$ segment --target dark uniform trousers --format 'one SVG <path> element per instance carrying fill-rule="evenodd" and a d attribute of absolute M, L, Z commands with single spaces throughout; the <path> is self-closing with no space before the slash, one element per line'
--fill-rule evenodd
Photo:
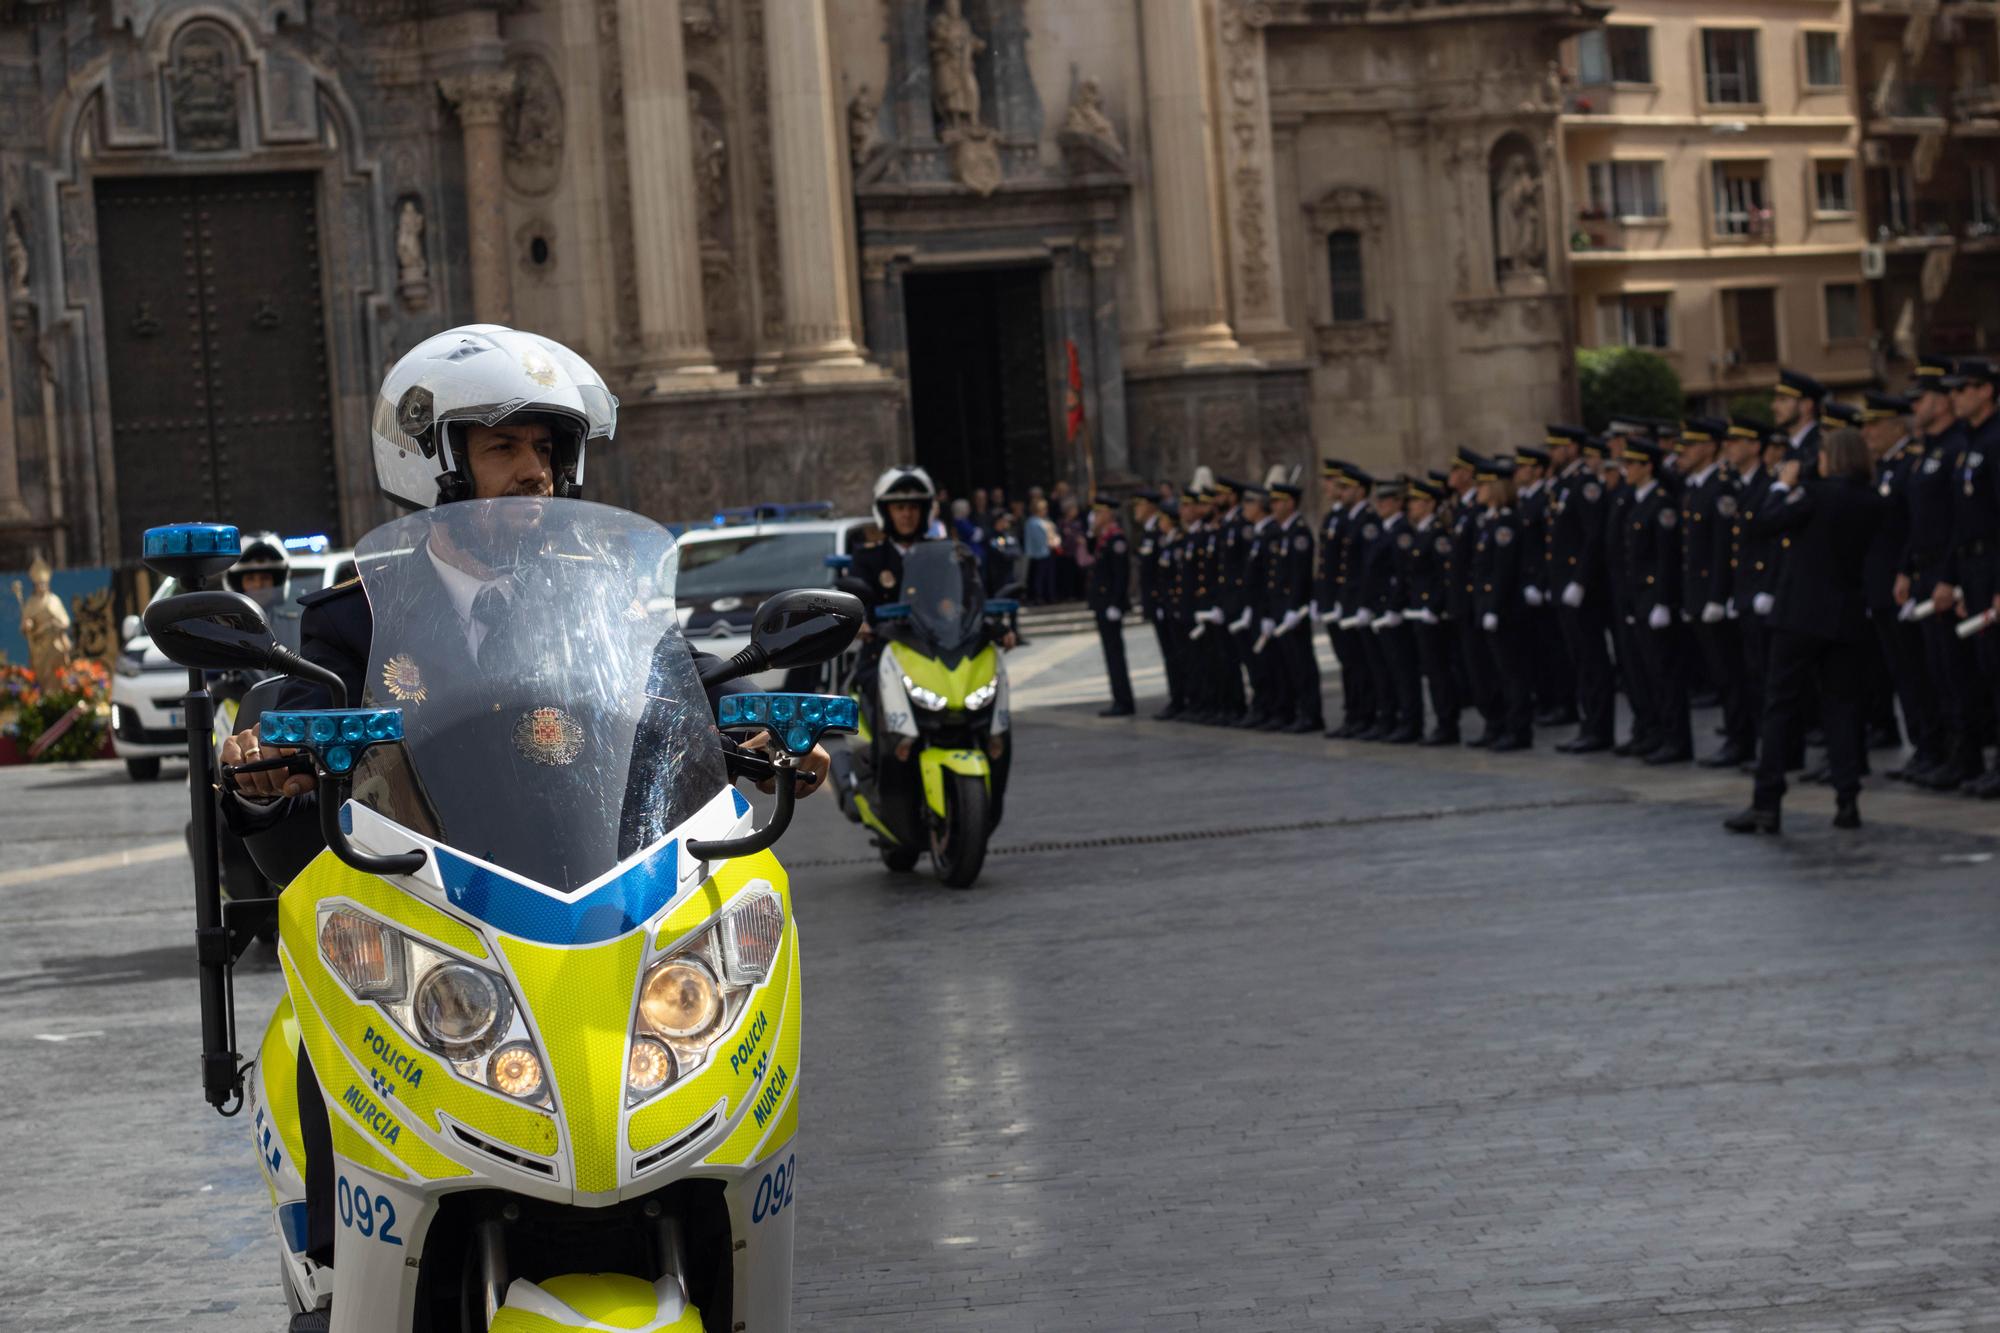
<path fill-rule="evenodd" d="M 1394 723 L 1397 728 L 1422 730 L 1424 721 L 1422 685 L 1416 640 L 1412 625 L 1406 619 L 1395 625 L 1378 629 L 1371 627 L 1386 674 L 1390 698 L 1394 699 L 1395 713 Z"/>
<path fill-rule="evenodd" d="M 1420 671 L 1428 685 L 1437 731 L 1445 738 L 1457 739 L 1459 733 L 1461 701 L 1456 664 L 1456 630 L 1453 622 L 1442 620 L 1435 624 L 1416 624 L 1413 635 Z"/>
<path fill-rule="evenodd" d="M 1487 674 L 1497 682 L 1499 712 L 1489 726 L 1496 728 L 1499 735 L 1525 741 L 1532 739 L 1536 704 L 1534 686 L 1537 667 L 1534 625 L 1524 606 L 1512 614 L 1500 614 L 1498 630 L 1479 632 L 1484 642 L 1484 652 L 1490 664 Z"/>
<path fill-rule="evenodd" d="M 1313 625 L 1309 614 L 1302 617 L 1289 632 L 1274 637 L 1265 655 L 1276 655 L 1287 686 L 1288 702 L 1295 720 L 1323 728 L 1322 683 L 1318 661 L 1313 645 Z"/>
<path fill-rule="evenodd" d="M 1995 560 L 2000 551 L 1994 540 L 1976 540 L 1959 545 L 1956 556 L 1962 607 L 1968 616 L 1981 614 L 1992 607 L 1996 586 Z M 1974 636 L 1971 642 L 1978 678 L 1972 690 L 1985 718 L 2000 716 L 2000 628 L 1990 628 Z"/>
<path fill-rule="evenodd" d="M 1751 709 L 1743 666 L 1745 652 L 1737 622 L 1725 619 L 1711 624 L 1697 622 L 1690 627 L 1692 640 L 1699 650 L 1710 684 L 1717 692 L 1721 706 L 1724 735 L 1729 745 L 1747 750 L 1755 745 L 1760 716 Z"/>
<path fill-rule="evenodd" d="M 1872 611 L 1870 617 L 1881 659 L 1886 663 L 1896 698 L 1900 701 L 1903 719 L 1917 755 L 1929 763 L 1944 760 L 1950 746 L 1945 732 L 1942 690 L 1931 683 L 1923 626 L 1899 620 L 1894 610 L 1885 608 Z"/>
<path fill-rule="evenodd" d="M 1541 607 L 1522 606 L 1526 612 L 1535 667 L 1536 709 L 1540 712 L 1559 711 L 1566 714 L 1577 709 L 1577 674 L 1557 609 L 1545 601 Z"/>
<path fill-rule="evenodd" d="M 1937 758 L 1952 761 L 1954 766 L 1972 774 L 1984 768 L 1981 746 L 1992 736 L 1993 720 L 1980 678 L 1974 645 L 1956 637 L 1954 619 L 1949 616 L 1932 616 L 1918 623 L 1930 675 L 1940 696 L 1941 724 L 1948 734 Z M 1911 595 L 1919 601 L 1928 598 L 1939 582 L 1946 581 L 1943 554 L 1941 550 L 1918 562 Z"/>
<path fill-rule="evenodd" d="M 1866 681 L 1868 644 L 1833 640 L 1776 628 L 1769 634 L 1770 650 L 1760 751 L 1753 802 L 1760 809 L 1777 809 L 1786 790 L 1786 755 L 1792 737 L 1802 729 L 1806 704 L 1816 691 L 1826 740 L 1832 785 L 1838 797 L 1851 797 L 1859 793 L 1862 758 L 1862 692 Z"/>
<path fill-rule="evenodd" d="M 1576 702 L 1580 717 L 1580 737 L 1609 742 L 1615 739 L 1615 678 L 1606 638 L 1608 630 L 1606 602 L 1603 593 L 1588 589 L 1582 606 L 1574 608 L 1563 605 L 1558 610 L 1559 625 L 1576 675 Z"/>
<path fill-rule="evenodd" d="M 1128 673 L 1123 631 L 1123 620 L 1114 621 L 1109 617 L 1107 609 L 1100 609 L 1094 613 L 1102 647 L 1113 704 L 1120 709 L 1131 709 L 1135 706 Z"/>
<path fill-rule="evenodd" d="M 1377 716 L 1377 706 L 1373 675 L 1360 640 L 1369 631 L 1343 628 L 1336 622 L 1328 620 L 1328 632 L 1342 674 L 1343 722 L 1360 727 L 1373 725 Z"/>
<path fill-rule="evenodd" d="M 1481 628 L 1479 615 L 1472 612 L 1458 621 L 1458 650 L 1465 679 L 1468 701 L 1478 713 L 1489 732 L 1500 726 L 1503 711 L 1501 685 L 1492 662 L 1491 648 L 1485 641 L 1489 636 Z"/>
<path fill-rule="evenodd" d="M 1152 612 L 1153 626 L 1160 651 L 1167 682 L 1170 708 L 1185 710 L 1189 704 L 1184 675 L 1182 633 L 1164 609 L 1156 609 Z"/>
<path fill-rule="evenodd" d="M 1633 631 L 1639 639 L 1647 678 L 1646 689 L 1654 704 L 1658 740 L 1661 745 L 1692 751 L 1692 723 L 1688 684 L 1687 659 L 1689 645 L 1686 627 L 1675 617 L 1665 629 L 1656 630 L 1642 620 Z"/>

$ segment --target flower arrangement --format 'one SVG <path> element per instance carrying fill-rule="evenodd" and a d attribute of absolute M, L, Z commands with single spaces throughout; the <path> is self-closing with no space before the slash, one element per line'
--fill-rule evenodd
<path fill-rule="evenodd" d="M 67 727 L 35 757 L 38 761 L 59 762 L 94 758 L 101 752 L 105 738 L 109 693 L 109 673 L 96 659 L 78 658 L 63 665 L 48 682 L 38 681 L 32 671 L 20 666 L 0 666 L 0 696 L 15 709 L 15 718 L 4 730 L 25 751 L 30 751 L 43 736 L 69 719 Z"/>

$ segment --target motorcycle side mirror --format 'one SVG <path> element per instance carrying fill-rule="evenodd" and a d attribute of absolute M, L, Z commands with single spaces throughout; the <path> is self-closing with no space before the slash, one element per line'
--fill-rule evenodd
<path fill-rule="evenodd" d="M 796 589 L 766 598 L 753 617 L 750 645 L 725 662 L 717 662 L 702 673 L 702 685 L 708 687 L 770 669 L 788 669 L 817 665 L 838 656 L 851 643 L 863 622 L 864 612 L 860 598 L 838 590 Z"/>
<path fill-rule="evenodd" d="M 1002 586 L 993 596 L 997 599 L 1004 600 L 1013 599 L 1017 600 L 1025 590 L 1025 585 L 1019 581 L 1015 581 Z"/>
<path fill-rule="evenodd" d="M 275 659 L 280 647 L 270 630 L 258 605 L 245 595 L 224 589 L 183 593 L 157 601 L 145 609 L 143 624 L 156 646 L 168 659 L 187 668 L 204 670 L 277 669 Z"/>
<path fill-rule="evenodd" d="M 143 625 L 139 616 L 135 614 L 128 614 L 122 619 L 120 631 L 121 637 L 121 643 L 128 643 L 143 632 Z"/>
<path fill-rule="evenodd" d="M 836 589 L 855 597 L 865 603 L 872 594 L 867 584 L 858 578 L 850 576 L 842 576 L 835 581 Z"/>

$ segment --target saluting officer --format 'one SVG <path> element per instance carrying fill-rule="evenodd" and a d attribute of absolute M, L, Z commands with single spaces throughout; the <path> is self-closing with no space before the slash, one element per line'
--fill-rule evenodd
<path fill-rule="evenodd" d="M 1628 436 L 1625 441 L 1625 473 L 1634 493 L 1623 520 L 1627 596 L 1638 655 L 1636 675 L 1655 729 L 1648 745 L 1634 747 L 1633 754 L 1652 766 L 1686 762 L 1692 758 L 1692 729 L 1681 643 L 1680 604 L 1681 556 L 1679 509 L 1657 478 L 1666 452 L 1648 437 Z"/>
<path fill-rule="evenodd" d="M 1554 747 L 1565 753 L 1595 753 L 1610 749 L 1615 741 L 1615 682 L 1607 642 L 1610 608 L 1604 556 L 1604 533 L 1609 501 L 1598 472 L 1609 451 L 1603 441 L 1579 426 L 1549 425 L 1545 433 L 1554 475 L 1545 536 L 1546 589 L 1553 594 L 1559 626 L 1574 670 L 1580 727 L 1576 735 Z"/>
<path fill-rule="evenodd" d="M 1099 717 L 1126 717 L 1134 715 L 1135 707 L 1127 666 L 1123 635 L 1125 613 L 1129 608 L 1130 571 L 1129 566 L 1129 543 L 1118 522 L 1119 501 L 1102 493 L 1093 499 L 1092 548 L 1094 559 L 1088 574 L 1087 603 L 1095 615 L 1112 696 L 1111 706 L 1099 712 Z"/>
<path fill-rule="evenodd" d="M 1435 723 L 1419 744 L 1432 747 L 1459 744 L 1460 697 L 1455 660 L 1457 653 L 1449 609 L 1454 541 L 1438 510 L 1450 493 L 1445 486 L 1434 480 L 1411 480 L 1405 510 L 1410 525 L 1407 543 L 1398 539 L 1398 578 L 1403 588 L 1406 620 L 1411 622 L 1420 673 L 1428 686 Z"/>
<path fill-rule="evenodd" d="M 1996 385 L 2000 385 L 2000 367 L 1985 358 L 1963 358 L 1945 383 L 1951 392 L 1954 411 L 1966 429 L 1966 445 L 1957 468 L 1952 497 L 1952 552 L 1942 580 L 1933 595 L 1938 612 L 1962 619 L 2000 608 L 2000 467 L 2000 404 L 1996 404 Z M 1987 717 L 2000 716 L 2000 632 L 1990 629 L 1975 636 L 1973 643 Z M 2000 766 L 1986 776 L 1962 784 L 1960 789 L 1984 799 L 2000 799 Z"/>
<path fill-rule="evenodd" d="M 1912 405 L 1924 453 L 1907 486 L 1910 532 L 1895 595 L 1898 601 L 1911 606 L 1929 600 L 1935 587 L 1948 581 L 1953 551 L 1951 514 L 1970 437 L 1953 409 L 1948 379 L 1956 373 L 1956 363 L 1946 357 L 1920 357 Z M 1932 767 L 1905 776 L 1915 784 L 1932 790 L 1952 791 L 1985 775 L 1981 739 L 1991 725 L 1972 644 L 1958 638 L 1953 629 L 1954 616 L 1933 614 L 1918 622 L 1925 644 L 1931 679 L 1939 691 L 1948 739 L 1946 751 Z"/>
<path fill-rule="evenodd" d="M 1780 381 L 1774 389 L 1771 410 L 1774 424 L 1786 437 L 1786 459 L 1800 461 L 1802 476 L 1809 478 L 1817 475 L 1821 432 L 1820 419 L 1822 406 L 1827 396 L 1826 388 L 1811 375 L 1781 367 Z"/>
<path fill-rule="evenodd" d="M 1730 544 L 1739 508 L 1733 480 L 1718 456 L 1730 427 L 1725 420 L 1703 416 L 1685 420 L 1679 450 L 1686 481 L 1679 503 L 1681 523 L 1681 567 L 1679 611 L 1721 703 L 1724 746 L 1700 761 L 1705 768 L 1737 767 L 1754 754 L 1757 715 L 1750 712 L 1744 682 L 1741 637 L 1728 614 Z"/>
<path fill-rule="evenodd" d="M 1412 745 L 1423 738 L 1423 705 L 1414 638 L 1402 612 L 1408 601 L 1399 574 L 1402 550 L 1414 539 L 1402 512 L 1408 485 L 1407 479 L 1393 478 L 1377 483 L 1374 502 L 1376 535 L 1369 543 L 1363 557 L 1362 601 L 1370 616 L 1368 646 L 1381 702 L 1377 726 L 1357 739 Z"/>
<path fill-rule="evenodd" d="M 1298 735 L 1324 730 L 1321 679 L 1313 641 L 1312 599 L 1315 546 L 1310 526 L 1298 511 L 1302 488 L 1288 481 L 1275 481 L 1270 485 L 1271 527 L 1266 539 L 1270 572 L 1265 617 L 1271 622 L 1262 655 L 1273 660 L 1273 675 L 1282 681 L 1284 696 L 1291 715 L 1285 730 Z"/>

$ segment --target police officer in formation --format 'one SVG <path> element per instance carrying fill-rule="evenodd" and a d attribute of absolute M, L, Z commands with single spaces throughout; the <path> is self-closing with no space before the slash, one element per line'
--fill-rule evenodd
<path fill-rule="evenodd" d="M 1168 699 L 1155 718 L 1302 733 L 1323 727 L 1315 629 L 1324 628 L 1339 668 L 1341 713 L 1326 736 L 1391 744 L 1472 745 L 1503 754 L 1533 747 L 1537 728 L 1575 728 L 1555 749 L 1759 773 L 1752 808 L 1728 824 L 1743 831 L 1774 830 L 1786 776 L 1834 785 L 1841 827 L 1859 826 L 1855 794 L 1870 751 L 1909 743 L 1909 757 L 1885 775 L 1923 789 L 2000 799 L 2000 763 L 1988 765 L 2000 700 L 2000 599 L 2000 368 L 1983 359 L 1924 358 L 1905 393 L 1869 392 L 1860 403 L 1839 403 L 1812 377 L 1786 369 L 1772 392 L 1770 420 L 1616 417 L 1602 434 L 1564 424 L 1500 457 L 1459 447 L 1436 472 L 1380 478 L 1341 458 L 1323 461 L 1316 522 L 1301 512 L 1302 489 L 1279 473 L 1260 486 L 1200 471 L 1178 498 L 1135 501 L 1138 609 L 1151 624 L 1165 663 Z M 1099 561 L 1090 583 L 1102 630 L 1122 628 L 1124 563 Z M 1106 639 L 1107 663 L 1115 657 L 1113 714 L 1128 711 L 1121 647 Z M 1716 705 L 1701 721 L 1720 743 L 1697 755 L 1695 709 Z M 1810 767 L 1808 744 L 1825 747 L 1825 762 Z M 1621 694 L 1630 717 L 1621 736 L 1616 718 Z"/>

